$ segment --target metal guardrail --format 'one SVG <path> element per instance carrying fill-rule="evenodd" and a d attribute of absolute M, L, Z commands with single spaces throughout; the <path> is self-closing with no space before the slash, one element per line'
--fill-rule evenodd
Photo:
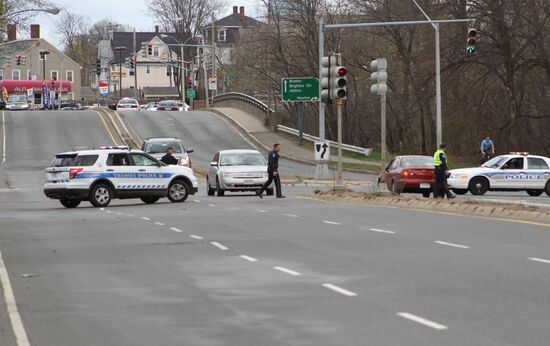
<path fill-rule="evenodd" d="M 363 148 L 351 145 L 346 144 L 342 144 L 342 150 L 363 154 L 366 156 L 370 156 L 374 150 L 371 148 Z M 277 126 L 278 131 L 284 132 L 292 135 L 299 136 L 299 131 L 295 129 L 281 125 Z M 308 140 L 312 142 L 319 141 L 319 138 L 305 133 L 303 135 L 304 139 Z M 329 142 L 331 147 L 337 147 L 339 143 L 332 141 L 326 141 Z"/>
<path fill-rule="evenodd" d="M 234 92 L 228 92 L 230 93 L 221 94 L 213 97 L 214 105 L 218 102 L 231 100 L 235 100 L 246 103 L 258 109 L 263 112 L 267 113 L 268 107 L 265 103 L 253 97 L 246 94 Z M 274 111 L 272 108 L 270 111 L 272 114 Z"/>

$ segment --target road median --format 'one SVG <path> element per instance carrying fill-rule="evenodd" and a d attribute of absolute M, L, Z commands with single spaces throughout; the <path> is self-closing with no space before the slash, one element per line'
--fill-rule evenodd
<path fill-rule="evenodd" d="M 550 227 L 550 208 L 540 206 L 526 205 L 515 203 L 488 201 L 456 200 L 437 200 L 433 199 L 408 197 L 388 195 L 380 193 L 374 193 L 356 192 L 348 190 L 330 190 L 328 191 L 319 191 L 312 196 L 312 198 L 328 202 L 332 202 L 356 205 L 366 205 L 386 207 L 401 208 L 423 211 L 458 215 L 462 215 L 487 218 L 538 224 L 546 227 Z"/>

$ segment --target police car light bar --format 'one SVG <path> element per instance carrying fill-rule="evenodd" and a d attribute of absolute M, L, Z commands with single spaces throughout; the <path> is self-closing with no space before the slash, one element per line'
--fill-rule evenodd
<path fill-rule="evenodd" d="M 512 152 L 508 153 L 511 155 L 515 155 L 528 156 L 529 154 L 529 152 Z"/>
<path fill-rule="evenodd" d="M 120 150 L 129 150 L 129 146 L 103 146 L 98 149 L 107 150 L 117 149 Z"/>

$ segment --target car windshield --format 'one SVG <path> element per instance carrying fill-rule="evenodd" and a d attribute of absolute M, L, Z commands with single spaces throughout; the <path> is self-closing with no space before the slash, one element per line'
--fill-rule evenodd
<path fill-rule="evenodd" d="M 265 166 L 265 161 L 263 157 L 260 153 L 225 153 L 227 154 L 222 154 L 221 159 L 220 166 Z"/>
<path fill-rule="evenodd" d="M 130 105 L 138 103 L 136 102 L 138 101 L 131 99 L 123 99 L 118 102 L 121 104 L 130 104 Z"/>
<path fill-rule="evenodd" d="M 27 100 L 27 96 L 25 95 L 10 95 L 8 99 L 8 102 L 26 102 Z"/>
<path fill-rule="evenodd" d="M 413 157 L 409 158 L 403 158 L 401 162 L 401 166 L 407 168 L 417 167 L 426 168 L 432 168 L 434 167 L 433 163 L 433 159 L 430 157 Z"/>
<path fill-rule="evenodd" d="M 145 146 L 144 152 L 151 154 L 165 153 L 170 146 L 174 149 L 174 153 L 180 154 L 185 152 L 185 150 L 183 146 L 180 142 L 176 141 L 168 141 L 164 142 L 148 142 Z"/>
<path fill-rule="evenodd" d="M 480 167 L 491 168 L 497 168 L 501 166 L 507 159 L 507 158 L 502 156 L 498 156 L 488 161 Z"/>
<path fill-rule="evenodd" d="M 158 105 L 165 106 L 173 106 L 173 107 L 177 105 L 175 102 L 169 101 L 165 101 L 163 102 L 162 102 Z"/>

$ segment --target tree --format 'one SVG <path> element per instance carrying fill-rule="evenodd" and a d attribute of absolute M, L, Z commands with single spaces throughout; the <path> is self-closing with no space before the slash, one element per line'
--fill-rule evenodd
<path fill-rule="evenodd" d="M 55 6 L 53 2 L 46 0 L 28 0 L 24 1 L 14 0 L 0 0 L 0 36 L 4 41 L 5 37 L 6 23 L 14 23 L 21 27 L 26 27 L 30 20 L 34 18 L 39 13 L 48 13 L 56 15 L 62 10 Z"/>

